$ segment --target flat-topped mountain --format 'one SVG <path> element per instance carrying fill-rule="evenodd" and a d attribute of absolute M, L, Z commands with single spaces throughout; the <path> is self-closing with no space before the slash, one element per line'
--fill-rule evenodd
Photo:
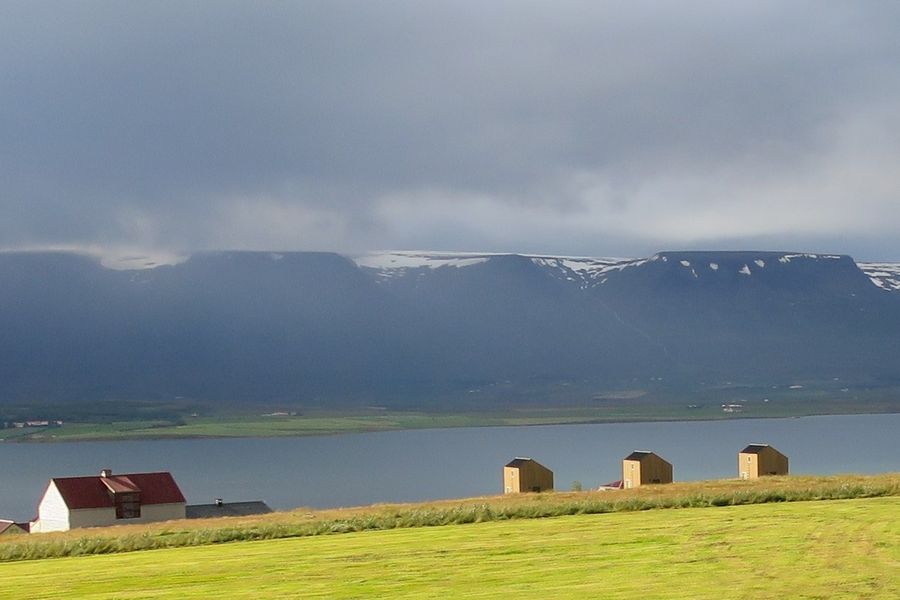
<path fill-rule="evenodd" d="M 107 268 L 94 258 L 70 253 L 0 253 L 0 401 L 191 398 L 204 400 L 295 401 L 314 403 L 400 403 L 425 407 L 435 402 L 481 402 L 478 392 L 491 388 L 511 402 L 521 390 L 612 388 L 650 380 L 681 382 L 750 380 L 768 382 L 817 379 L 896 380 L 895 338 L 900 329 L 900 265 L 855 263 L 850 257 L 782 252 L 662 252 L 646 259 L 597 258 L 436 252 L 389 252 L 350 257 L 329 253 L 214 252 L 195 255 L 180 263 L 137 270 Z"/>

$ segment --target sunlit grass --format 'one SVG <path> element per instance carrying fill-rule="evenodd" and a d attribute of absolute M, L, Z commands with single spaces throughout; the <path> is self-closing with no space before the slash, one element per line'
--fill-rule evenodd
<path fill-rule="evenodd" d="M 250 517 L 183 521 L 79 530 L 63 533 L 0 538 L 0 561 L 6 561 L 127 552 L 150 549 L 208 545 L 243 541 L 318 536 L 363 531 L 429 527 L 454 524 L 555 517 L 569 515 L 643 511 L 651 509 L 674 509 L 869 497 L 900 496 L 900 473 L 874 476 L 774 477 L 757 480 L 725 480 L 652 486 L 632 490 L 530 494 L 487 497 L 409 504 L 398 504 L 314 511 L 305 509 Z"/>
<path fill-rule="evenodd" d="M 345 535 L 248 542 L 111 555 L 31 561 L 0 565 L 0 598 L 363 598 L 488 598 L 511 597 L 586 598 L 898 598 L 900 589 L 900 498 L 886 498 L 737 506 L 712 509 L 658 510 L 354 533 Z"/>

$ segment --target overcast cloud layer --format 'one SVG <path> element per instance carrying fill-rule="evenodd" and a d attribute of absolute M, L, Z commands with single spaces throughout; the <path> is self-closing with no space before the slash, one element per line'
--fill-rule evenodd
<path fill-rule="evenodd" d="M 0 3 L 0 248 L 75 247 L 185 251 L 218 248 L 305 250 L 429 249 L 641 256 L 666 248 L 793 249 L 851 253 L 861 260 L 900 260 L 900 3 L 892 2 L 580 2 L 341 2 L 27 2 Z"/>

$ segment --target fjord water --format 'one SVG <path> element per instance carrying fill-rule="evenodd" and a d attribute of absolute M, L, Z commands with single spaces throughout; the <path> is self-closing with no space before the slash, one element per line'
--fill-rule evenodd
<path fill-rule="evenodd" d="M 471 428 L 385 432 L 297 438 L 259 438 L 24 444 L 0 443 L 0 518 L 24 520 L 34 517 L 36 504 L 50 477 L 98 474 L 102 467 L 118 472 L 171 470 L 189 503 L 207 503 L 222 497 L 225 501 L 264 500 L 275 509 L 346 506 L 497 494 L 501 492 L 502 466 L 515 456 L 531 456 L 554 471 L 557 490 L 568 490 L 576 479 L 587 488 L 620 478 L 620 459 L 634 449 L 651 449 L 673 463 L 675 479 L 681 481 L 736 477 L 736 453 L 749 442 L 770 443 L 789 456 L 792 474 L 876 473 L 900 470 L 900 414 L 828 416 L 778 419 Z"/>

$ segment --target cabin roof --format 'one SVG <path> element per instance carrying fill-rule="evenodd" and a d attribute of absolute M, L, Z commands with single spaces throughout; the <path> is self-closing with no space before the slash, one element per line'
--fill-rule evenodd
<path fill-rule="evenodd" d="M 650 451 L 634 451 L 627 456 L 624 460 L 640 461 L 649 456 L 653 455 L 654 453 Z"/>
<path fill-rule="evenodd" d="M 140 493 L 141 505 L 184 503 L 185 499 L 182 493 L 171 474 L 167 472 L 156 472 L 154 473 L 137 473 L 118 475 L 52 478 L 51 482 L 56 486 L 66 505 L 70 509 L 105 508 L 114 506 L 113 493 Z"/>
<path fill-rule="evenodd" d="M 740 453 L 749 454 L 754 454 L 758 453 L 763 450 L 772 447 L 767 444 L 750 444 L 743 449 Z"/>
<path fill-rule="evenodd" d="M 526 457 L 517 457 L 505 465 L 508 467 L 515 468 L 519 468 L 523 466 L 528 463 L 536 463 L 533 459 Z"/>

